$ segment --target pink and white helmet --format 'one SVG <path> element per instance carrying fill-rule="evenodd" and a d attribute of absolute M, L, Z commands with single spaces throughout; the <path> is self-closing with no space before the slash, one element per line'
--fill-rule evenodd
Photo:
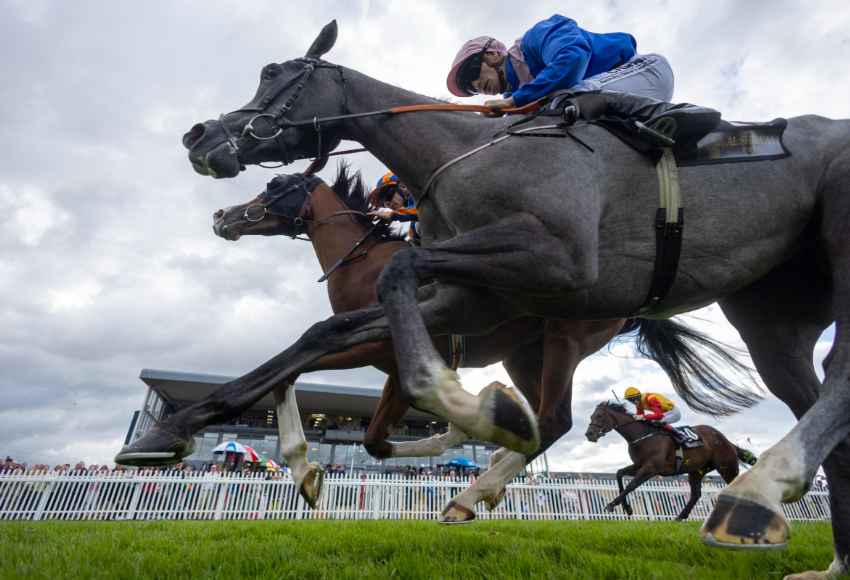
<path fill-rule="evenodd" d="M 467 97 L 473 95 L 458 85 L 457 75 L 465 61 L 472 56 L 485 52 L 496 52 L 502 55 L 507 55 L 507 48 L 503 43 L 489 36 L 481 36 L 465 42 L 454 59 L 446 81 L 448 90 L 454 95 L 460 97 Z"/>

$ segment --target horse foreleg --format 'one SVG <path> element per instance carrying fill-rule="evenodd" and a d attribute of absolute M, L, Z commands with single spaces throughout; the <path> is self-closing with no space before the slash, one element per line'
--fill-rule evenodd
<path fill-rule="evenodd" d="M 395 253 L 379 279 L 378 295 L 392 330 L 402 389 L 416 406 L 446 418 L 474 438 L 495 442 L 521 453 L 533 453 L 539 446 L 540 438 L 534 413 L 518 393 L 498 383 L 492 383 L 476 397 L 463 390 L 456 374 L 447 367 L 432 343 L 416 303 L 416 288 L 421 280 L 433 279 L 473 287 L 523 292 L 549 292 L 555 295 L 590 287 L 597 278 L 596 225 L 591 215 L 577 223 L 569 252 L 561 240 L 551 234 L 541 221 L 529 214 L 522 214 L 464 233 L 426 248 L 408 248 Z M 479 304 L 469 305 L 477 316 L 486 315 L 491 322 L 504 322 L 517 316 L 514 311 L 508 319 L 500 312 L 489 312 Z"/>
<path fill-rule="evenodd" d="M 619 493 L 624 494 L 624 483 L 623 482 L 625 476 L 634 476 L 636 469 L 636 465 L 631 465 L 617 471 L 616 475 Z M 622 502 L 623 508 L 627 515 L 631 516 L 633 515 L 633 511 L 625 495 Z"/>
<path fill-rule="evenodd" d="M 617 506 L 622 504 L 626 501 L 626 497 L 633 491 L 652 477 L 658 474 L 657 472 L 645 469 L 638 469 L 633 478 L 621 493 L 611 502 L 604 508 L 609 512 L 613 512 Z"/>
<path fill-rule="evenodd" d="M 700 470 L 700 471 L 689 473 L 690 497 L 685 506 L 676 519 L 679 521 L 683 521 L 687 519 L 692 510 L 699 500 L 701 496 L 702 481 L 704 477 L 704 472 Z"/>
<path fill-rule="evenodd" d="M 324 471 L 318 463 L 307 461 L 307 455 L 308 445 L 304 434 L 299 411 L 295 396 L 295 389 L 291 384 L 278 386 L 274 391 L 280 441 L 281 454 L 290 468 L 294 482 L 301 496 L 311 508 L 315 508 L 320 494 L 324 475 Z"/>
<path fill-rule="evenodd" d="M 179 453 L 191 448 L 193 433 L 207 425 L 221 423 L 238 416 L 291 376 L 311 370 L 311 366 L 324 356 L 349 350 L 370 350 L 390 338 L 390 331 L 381 307 L 369 307 L 360 310 L 339 314 L 314 325 L 291 346 L 256 369 L 221 386 L 205 398 L 182 409 L 162 421 L 149 432 L 123 449 L 116 457 L 116 463 L 132 463 L 136 455 L 163 454 L 173 458 L 177 448 Z M 482 291 L 439 284 L 431 284 L 421 289 L 419 306 L 422 317 L 435 334 L 468 333 L 474 334 L 480 330 L 481 317 L 466 319 L 468 302 L 479 303 Z M 491 330 L 502 320 L 510 318 L 508 314 L 493 307 L 504 303 L 497 301 L 486 309 L 491 315 L 482 322 L 487 324 L 485 332 Z M 508 412 L 516 410 L 512 405 L 502 407 Z"/>

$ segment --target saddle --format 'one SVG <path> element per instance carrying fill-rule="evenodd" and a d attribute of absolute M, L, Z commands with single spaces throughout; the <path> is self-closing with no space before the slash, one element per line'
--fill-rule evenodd
<path fill-rule="evenodd" d="M 781 118 L 765 123 L 741 123 L 722 121 L 717 111 L 692 105 L 674 105 L 634 96 L 614 93 L 575 93 L 563 91 L 552 95 L 541 115 L 561 116 L 569 126 L 580 120 L 605 128 L 633 149 L 649 157 L 656 164 L 665 148 L 672 148 L 677 165 L 684 166 L 779 159 L 790 155 L 782 139 L 788 120 Z"/>

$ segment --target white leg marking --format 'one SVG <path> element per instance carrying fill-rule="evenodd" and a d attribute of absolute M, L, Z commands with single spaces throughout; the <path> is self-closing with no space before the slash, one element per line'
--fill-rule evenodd
<path fill-rule="evenodd" d="M 300 415 L 295 396 L 295 388 L 292 384 L 286 391 L 285 395 L 281 396 L 279 388 L 275 390 L 276 411 L 278 418 L 278 429 L 281 446 L 281 453 L 290 469 L 297 488 L 300 488 L 303 481 L 309 470 L 309 465 L 307 461 L 307 445 L 300 419 Z"/>
<path fill-rule="evenodd" d="M 391 443 L 390 457 L 431 457 L 438 456 L 448 449 L 469 439 L 467 435 L 455 425 L 450 423 L 448 431 L 419 441 Z"/>
<path fill-rule="evenodd" d="M 435 361 L 420 379 L 420 383 L 413 392 L 424 393 L 416 399 L 416 407 L 427 410 L 454 423 L 472 438 L 498 443 L 512 448 L 517 451 L 530 453 L 536 450 L 539 445 L 536 417 L 522 394 L 517 389 L 510 389 L 498 382 L 491 383 L 477 395 L 473 395 L 462 388 L 458 374 L 441 363 Z M 501 428 L 494 423 L 495 409 L 495 397 L 498 391 L 502 391 L 520 406 L 533 430 L 532 440 L 526 440 Z"/>
<path fill-rule="evenodd" d="M 771 508 L 775 513 L 782 514 L 780 503 L 795 501 L 801 497 L 807 488 L 809 481 L 803 457 L 804 449 L 793 429 L 789 434 L 760 456 L 756 465 L 751 469 L 739 475 L 723 492 L 725 494 L 750 499 Z"/>
<path fill-rule="evenodd" d="M 505 457 L 494 466 L 481 475 L 471 486 L 453 498 L 454 502 L 473 511 L 474 506 L 485 497 L 494 496 L 519 474 L 526 465 L 525 455 L 514 452 L 508 452 Z"/>

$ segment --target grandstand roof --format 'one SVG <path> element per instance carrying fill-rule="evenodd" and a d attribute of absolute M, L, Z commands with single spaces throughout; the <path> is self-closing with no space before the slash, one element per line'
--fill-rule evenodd
<path fill-rule="evenodd" d="M 296 400 L 302 413 L 322 413 L 351 416 L 370 417 L 374 411 L 382 392 L 381 388 L 296 381 Z M 179 407 L 188 402 L 198 401 L 210 393 L 218 386 L 236 378 L 231 376 L 152 369 L 141 369 L 140 378 L 166 401 Z M 273 394 L 269 393 L 254 405 L 252 409 L 269 409 L 274 408 Z M 435 419 L 430 414 L 412 409 L 405 415 L 405 419 L 417 419 L 426 420 Z"/>

